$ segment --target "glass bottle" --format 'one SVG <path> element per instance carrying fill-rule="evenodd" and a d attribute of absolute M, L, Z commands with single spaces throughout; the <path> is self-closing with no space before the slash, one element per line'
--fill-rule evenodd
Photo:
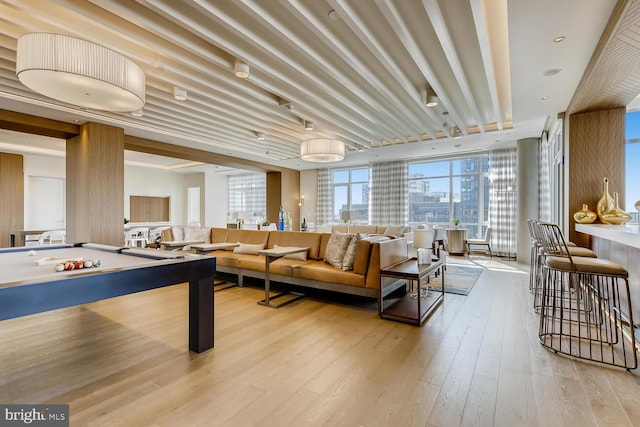
<path fill-rule="evenodd" d="M 279 216 L 278 228 L 280 231 L 284 231 L 285 224 L 284 211 L 282 204 L 280 207 Z"/>
<path fill-rule="evenodd" d="M 301 225 L 301 231 L 307 231 L 308 227 L 306 222 L 306 218 L 303 218 L 303 221 Z"/>
<path fill-rule="evenodd" d="M 597 204 L 597 208 L 596 212 L 602 223 L 608 223 L 603 219 L 603 215 L 608 211 L 612 211 L 615 207 L 615 202 L 613 198 L 609 192 L 609 188 L 608 184 L 609 184 L 608 178 L 604 177 L 603 180 L 603 194 L 601 198 Z"/>

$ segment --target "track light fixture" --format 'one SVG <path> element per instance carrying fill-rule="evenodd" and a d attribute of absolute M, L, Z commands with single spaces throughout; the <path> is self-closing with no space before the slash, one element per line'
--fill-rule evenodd
<path fill-rule="evenodd" d="M 255 135 L 258 140 L 264 140 L 265 138 L 265 134 L 261 132 L 255 132 Z"/>
<path fill-rule="evenodd" d="M 313 130 L 313 122 L 312 122 L 305 120 L 304 121 L 304 129 L 307 130 Z"/>
<path fill-rule="evenodd" d="M 187 99 L 187 91 L 186 89 L 175 86 L 173 92 L 175 100 L 184 101 Z"/>
<path fill-rule="evenodd" d="M 452 126 L 449 130 L 451 136 L 455 139 L 460 139 L 463 135 L 461 129 L 456 125 L 454 126 Z"/>
<path fill-rule="evenodd" d="M 444 118 L 444 121 L 442 125 L 443 128 L 447 128 L 447 130 L 450 126 L 451 125 L 447 122 L 447 118 L 449 113 L 446 111 L 445 110 L 442 114 Z"/>
<path fill-rule="evenodd" d="M 439 104 L 439 102 L 438 98 L 428 86 L 423 92 L 421 92 L 423 104 L 424 102 L 427 107 L 433 108 Z"/>
<path fill-rule="evenodd" d="M 234 72 L 235 76 L 239 78 L 244 79 L 248 78 L 250 70 L 249 65 L 244 62 L 240 60 L 236 59 L 234 63 Z"/>

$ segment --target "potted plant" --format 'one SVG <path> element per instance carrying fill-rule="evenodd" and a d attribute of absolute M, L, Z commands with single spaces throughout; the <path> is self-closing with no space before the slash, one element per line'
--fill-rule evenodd
<path fill-rule="evenodd" d="M 452 220 L 454 227 L 454 229 L 458 229 L 458 225 L 459 227 L 460 222 L 459 218 L 456 218 Z"/>

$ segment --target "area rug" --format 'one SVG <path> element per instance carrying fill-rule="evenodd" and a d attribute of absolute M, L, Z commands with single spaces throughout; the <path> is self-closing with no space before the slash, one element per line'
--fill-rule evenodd
<path fill-rule="evenodd" d="M 479 277 L 483 270 L 482 266 L 468 265 L 464 265 L 448 263 L 447 262 L 445 274 L 445 288 L 443 292 L 461 295 L 468 295 Z M 432 290 L 440 290 L 442 285 L 441 276 L 439 275 L 436 277 L 432 275 L 429 279 L 429 288 Z"/>

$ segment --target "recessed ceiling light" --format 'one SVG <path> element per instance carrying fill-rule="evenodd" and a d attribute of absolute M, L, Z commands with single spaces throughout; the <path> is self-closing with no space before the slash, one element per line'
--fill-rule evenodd
<path fill-rule="evenodd" d="M 543 76 L 545 77 L 549 77 L 554 76 L 560 73 L 563 70 L 560 68 L 552 68 L 554 69 L 550 69 L 543 72 Z"/>
<path fill-rule="evenodd" d="M 335 20 L 339 19 L 339 17 L 338 13 L 334 10 L 333 9 L 328 12 L 328 17 L 333 20 Z"/>
<path fill-rule="evenodd" d="M 548 96 L 542 96 L 540 99 L 543 101 L 549 100 L 551 98 Z"/>
<path fill-rule="evenodd" d="M 265 138 L 265 134 L 261 132 L 256 132 L 255 134 L 257 139 L 260 140 L 264 140 Z"/>
<path fill-rule="evenodd" d="M 553 40 L 555 43 L 559 43 L 564 41 L 565 40 L 565 36 L 557 36 L 559 37 L 555 37 Z"/>

